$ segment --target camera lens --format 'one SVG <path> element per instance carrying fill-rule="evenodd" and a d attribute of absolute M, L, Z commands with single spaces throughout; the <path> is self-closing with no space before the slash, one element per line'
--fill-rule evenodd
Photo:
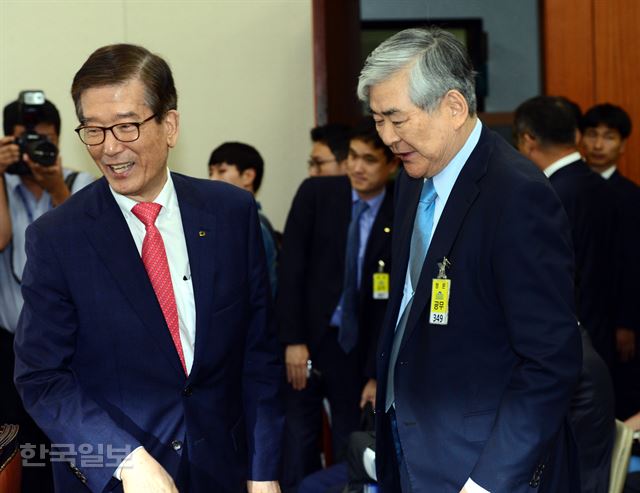
<path fill-rule="evenodd" d="M 40 140 L 38 141 L 29 142 L 26 146 L 27 153 L 33 161 L 43 166 L 52 166 L 55 162 L 57 157 L 58 151 L 57 147 L 54 144 L 47 140 Z"/>

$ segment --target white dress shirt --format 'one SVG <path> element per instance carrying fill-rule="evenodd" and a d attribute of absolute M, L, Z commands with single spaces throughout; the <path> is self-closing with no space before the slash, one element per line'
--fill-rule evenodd
<path fill-rule="evenodd" d="M 162 206 L 155 223 L 163 239 L 172 281 L 179 319 L 179 331 L 187 372 L 191 371 L 193 363 L 195 343 L 195 302 L 187 249 L 177 197 L 170 173 L 167 169 L 168 178 L 161 192 L 153 202 Z M 146 231 L 145 225 L 130 211 L 137 202 L 110 189 L 123 214 L 140 255 L 142 251 L 142 246 Z"/>

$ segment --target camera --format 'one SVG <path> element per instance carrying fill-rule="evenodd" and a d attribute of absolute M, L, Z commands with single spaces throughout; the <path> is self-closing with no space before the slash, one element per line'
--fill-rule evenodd
<path fill-rule="evenodd" d="M 36 125 L 40 122 L 40 114 L 42 106 L 45 104 L 45 96 L 43 91 L 39 90 L 29 90 L 25 91 L 21 91 L 18 98 L 18 103 L 19 123 L 25 126 L 25 131 L 14 140 L 14 144 L 19 146 L 21 156 L 26 153 L 31 160 L 43 166 L 51 166 L 55 164 L 58 154 L 58 148 L 51 142 L 47 136 L 37 133 L 35 130 Z M 22 159 L 8 166 L 5 173 L 20 175 L 26 175 L 31 174 L 30 168 Z"/>

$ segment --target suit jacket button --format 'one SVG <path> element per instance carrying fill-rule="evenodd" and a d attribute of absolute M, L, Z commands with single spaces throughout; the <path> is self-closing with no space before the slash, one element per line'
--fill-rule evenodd
<path fill-rule="evenodd" d="M 180 451 L 183 445 L 182 441 L 178 440 L 173 440 L 171 443 L 172 448 L 176 451 Z"/>
<path fill-rule="evenodd" d="M 183 389 L 182 394 L 183 396 L 188 397 L 192 395 L 193 391 L 193 389 L 191 385 L 188 385 Z"/>

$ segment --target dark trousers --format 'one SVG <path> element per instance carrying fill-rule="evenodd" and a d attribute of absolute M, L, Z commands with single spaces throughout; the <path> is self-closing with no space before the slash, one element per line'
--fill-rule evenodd
<path fill-rule="evenodd" d="M 23 461 L 22 476 L 22 492 L 27 493 L 53 493 L 53 487 L 52 472 L 48 454 L 50 444 L 48 439 L 26 412 L 13 382 L 15 359 L 13 349 L 14 335 L 0 327 L 0 423 L 15 424 L 19 425 L 20 429 L 18 437 L 20 445 L 30 444 L 32 450 L 36 450 L 35 457 L 27 462 Z M 45 453 L 41 454 L 42 449 Z"/>
<path fill-rule="evenodd" d="M 331 429 L 334 458 L 336 462 L 344 460 L 349 434 L 359 428 L 361 410 L 359 406 L 361 394 L 366 381 L 361 373 L 357 348 L 347 356 L 337 342 L 337 329 L 331 327 L 322 342 L 311 356 L 314 369 L 305 389 L 296 392 L 288 383 L 285 395 L 286 403 L 286 412 L 283 461 L 282 488 L 285 493 L 294 492 L 303 478 L 320 469 L 319 439 L 322 423 L 322 400 L 327 397 L 331 411 Z"/>

